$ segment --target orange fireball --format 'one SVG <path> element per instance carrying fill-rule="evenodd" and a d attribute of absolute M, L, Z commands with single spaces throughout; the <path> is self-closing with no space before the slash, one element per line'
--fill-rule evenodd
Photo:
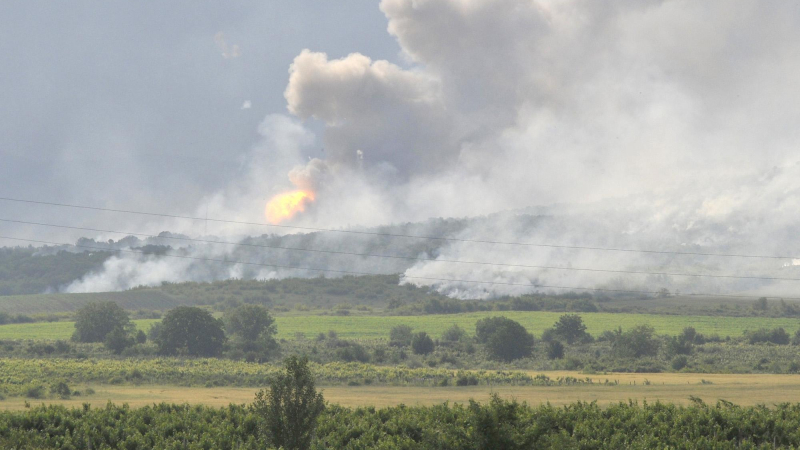
<path fill-rule="evenodd" d="M 270 223 L 277 224 L 285 220 L 290 219 L 300 212 L 304 211 L 307 204 L 313 202 L 315 198 L 312 191 L 298 190 L 277 195 L 270 200 L 266 206 L 266 218 Z"/>

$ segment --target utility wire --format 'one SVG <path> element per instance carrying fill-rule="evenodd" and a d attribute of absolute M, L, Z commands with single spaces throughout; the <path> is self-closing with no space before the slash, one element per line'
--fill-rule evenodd
<path fill-rule="evenodd" d="M 516 264 L 462 260 L 404 256 L 315 249 L 237 242 L 190 238 L 177 236 L 166 236 L 73 226 L 60 225 L 36 222 L 7 219 L 0 218 L 0 222 L 42 226 L 67 229 L 117 234 L 162 239 L 168 239 L 209 244 L 220 244 L 247 247 L 262 248 L 341 255 L 363 257 L 368 257 L 446 263 L 453 263 L 531 269 L 577 271 L 611 273 L 691 277 L 706 278 L 745 279 L 779 281 L 800 281 L 800 278 L 714 274 L 702 274 L 667 272 L 658 272 L 589 268 Z"/>
<path fill-rule="evenodd" d="M 755 258 L 766 259 L 800 259 L 798 256 L 765 255 L 749 254 L 697 252 L 624 248 L 610 247 L 586 246 L 500 241 L 431 236 L 349 230 L 272 224 L 257 222 L 251 222 L 177 215 L 128 210 L 106 208 L 50 202 L 28 200 L 5 197 L 0 197 L 1 201 L 64 207 L 89 210 L 171 218 L 234 224 L 260 226 L 320 232 L 330 232 L 377 236 L 435 240 L 457 242 L 536 247 L 620 252 L 681 255 L 721 257 Z"/>
<path fill-rule="evenodd" d="M 471 280 L 443 278 L 399 275 L 405 279 L 412 279 L 433 281 L 513 286 L 530 287 L 545 289 L 578 290 L 612 293 L 622 293 L 656 295 L 661 293 L 658 291 L 632 290 L 597 288 L 590 288 L 571 286 L 562 286 L 527 283 L 517 283 Z M 312 271 L 324 273 L 332 273 L 352 275 L 395 275 L 397 274 L 376 273 L 314 268 L 229 260 L 178 255 L 161 254 L 157 256 L 230 264 L 236 264 Z M 63 245 L 105 251 L 110 251 L 105 248 L 59 242 L 0 236 L 0 239 L 55 245 Z M 766 296 L 755 296 L 728 294 L 691 293 L 681 293 L 682 296 L 706 297 L 718 297 L 748 299 L 762 298 Z M 118 252 L 148 255 L 148 252 L 132 250 L 112 250 Z M 789 297 L 769 296 L 765 298 L 800 300 L 800 297 Z"/>

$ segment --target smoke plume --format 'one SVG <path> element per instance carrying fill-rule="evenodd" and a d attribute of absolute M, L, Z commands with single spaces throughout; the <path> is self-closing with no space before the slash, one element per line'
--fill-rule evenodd
<path fill-rule="evenodd" d="M 316 191 L 314 207 L 292 220 L 295 225 L 330 228 L 421 222 L 437 217 L 475 217 L 456 229 L 419 229 L 420 234 L 438 233 L 459 239 L 424 249 L 405 242 L 366 237 L 336 241 L 326 234 L 324 244 L 438 258 L 531 265 L 661 272 L 747 274 L 781 277 L 794 272 L 792 259 L 753 259 L 628 253 L 480 244 L 463 240 L 486 240 L 583 246 L 799 256 L 797 213 L 800 209 L 800 158 L 797 151 L 800 115 L 800 6 L 790 2 L 654 0 L 650 1 L 383 0 L 380 5 L 405 62 L 399 65 L 357 53 L 335 60 L 312 49 L 302 51 L 291 64 L 285 95 L 290 116 L 268 116 L 260 130 L 264 140 L 253 148 L 242 178 L 203 203 L 218 216 L 251 219 L 270 196 L 294 186 Z M 405 272 L 408 282 L 431 284 L 443 292 L 462 297 L 480 297 L 541 289 L 514 285 L 654 290 L 663 287 L 684 292 L 768 292 L 782 295 L 796 291 L 796 283 L 516 268 L 419 261 L 381 267 Z M 324 150 L 308 161 L 313 134 L 303 121 L 322 121 Z M 384 263 L 311 257 L 303 262 L 335 268 Z M 424 281 L 413 277 L 493 281 L 506 285 L 485 285 L 455 281 Z M 218 226 L 215 234 L 244 233 L 233 226 Z M 165 272 L 161 279 L 194 279 Z M 286 276 L 279 269 L 255 276 Z M 105 267 L 111 279 L 124 269 Z M 315 234 L 306 244 L 320 244 Z"/>

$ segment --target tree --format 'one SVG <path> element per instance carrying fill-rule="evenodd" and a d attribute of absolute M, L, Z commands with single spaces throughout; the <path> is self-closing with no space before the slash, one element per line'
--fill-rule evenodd
<path fill-rule="evenodd" d="M 279 374 L 271 381 L 269 390 L 262 390 L 257 393 L 253 406 L 254 412 L 263 418 L 263 430 L 273 445 L 277 448 L 283 448 L 287 450 L 304 450 L 309 448 L 312 441 L 317 419 L 325 407 L 323 395 L 316 392 L 314 378 L 308 366 L 308 359 L 293 356 L 285 360 L 285 373 Z"/>
<path fill-rule="evenodd" d="M 79 342 L 104 342 L 108 334 L 112 331 L 118 328 L 128 331 L 132 331 L 133 325 L 127 312 L 117 304 L 109 301 L 110 302 L 95 302 L 87 304 L 76 313 L 75 332 L 72 339 Z"/>
<path fill-rule="evenodd" d="M 433 340 L 429 337 L 427 333 L 423 331 L 414 334 L 411 343 L 412 350 L 414 354 L 426 355 L 434 351 L 434 344 Z"/>
<path fill-rule="evenodd" d="M 531 355 L 534 342 L 533 336 L 519 323 L 504 317 L 493 317 L 482 319 L 476 323 L 476 336 L 479 342 L 484 343 L 491 359 L 509 362 L 510 361 Z"/>
<path fill-rule="evenodd" d="M 406 346 L 410 345 L 412 339 L 412 335 L 413 331 L 411 327 L 407 325 L 397 325 L 390 330 L 390 344 L 398 346 Z"/>
<path fill-rule="evenodd" d="M 568 343 L 566 344 L 571 344 L 589 339 L 590 337 L 586 331 L 586 325 L 582 322 L 582 318 L 576 314 L 566 314 L 561 316 L 559 320 L 554 326 L 554 335 L 562 339 Z"/>
<path fill-rule="evenodd" d="M 240 340 L 247 342 L 253 342 L 265 337 L 271 339 L 277 332 L 273 318 L 264 306 L 249 304 L 244 304 L 234 309 L 224 316 L 225 330 L 232 336 Z"/>
<path fill-rule="evenodd" d="M 648 325 L 640 325 L 626 332 L 622 332 L 620 328 L 614 335 L 612 342 L 612 348 L 618 356 L 638 358 L 644 356 L 655 356 L 659 349 L 660 343 L 654 335 L 654 328 Z"/>
<path fill-rule="evenodd" d="M 216 356 L 220 354 L 225 340 L 225 336 L 221 321 L 216 319 L 206 310 L 196 307 L 181 306 L 167 312 L 162 322 L 162 326 L 158 338 L 158 344 L 160 352 L 167 355 L 210 356 Z"/>
<path fill-rule="evenodd" d="M 107 334 L 104 343 L 106 348 L 115 354 L 119 354 L 126 349 L 134 345 L 135 341 L 133 337 L 131 337 L 130 333 L 123 329 L 118 327 Z"/>

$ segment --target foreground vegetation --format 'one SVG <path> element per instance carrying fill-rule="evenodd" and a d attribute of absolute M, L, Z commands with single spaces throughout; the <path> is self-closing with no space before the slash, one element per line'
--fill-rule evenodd
<path fill-rule="evenodd" d="M 676 405 L 623 403 L 602 407 L 592 403 L 577 403 L 562 407 L 546 405 L 536 407 L 495 399 L 485 404 L 451 405 L 446 404 L 429 407 L 350 408 L 328 405 L 320 416 L 311 448 L 364 449 L 488 449 L 492 448 L 519 449 L 539 448 L 548 449 L 581 448 L 614 449 L 685 448 L 691 443 L 691 448 L 739 449 L 771 448 L 800 445 L 800 405 L 779 404 L 776 408 L 740 407 L 724 402 L 714 405 L 696 404 L 686 407 Z M 263 432 L 263 417 L 248 405 L 231 405 L 220 409 L 201 406 L 161 404 L 136 409 L 109 404 L 99 408 L 36 407 L 26 411 L 0 413 L 0 447 L 12 449 L 76 449 L 99 448 L 152 449 L 180 448 L 195 449 L 268 449 Z"/>

